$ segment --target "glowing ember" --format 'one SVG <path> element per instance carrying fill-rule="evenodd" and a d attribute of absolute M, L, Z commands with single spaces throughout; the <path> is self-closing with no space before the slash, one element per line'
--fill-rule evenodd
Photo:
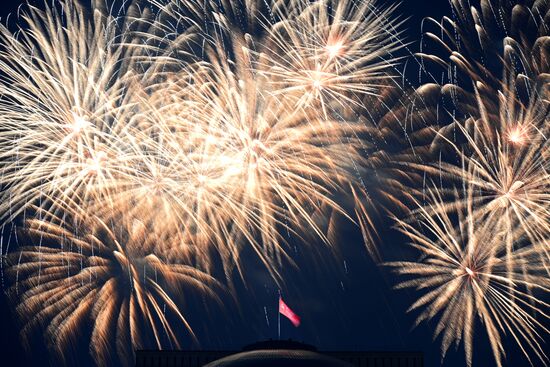
<path fill-rule="evenodd" d="M 327 53 L 330 58 L 334 58 L 340 55 L 342 55 L 341 54 L 343 47 L 340 41 L 336 43 L 327 45 L 326 48 Z"/>
<path fill-rule="evenodd" d="M 83 130 L 92 124 L 84 118 L 78 115 L 73 113 L 73 122 L 70 126 L 71 129 L 74 134 L 78 134 Z"/>
<path fill-rule="evenodd" d="M 525 129 L 520 127 L 516 127 L 512 129 L 511 129 L 507 136 L 508 140 L 512 143 L 518 145 L 524 144 L 527 139 L 527 133 Z"/>

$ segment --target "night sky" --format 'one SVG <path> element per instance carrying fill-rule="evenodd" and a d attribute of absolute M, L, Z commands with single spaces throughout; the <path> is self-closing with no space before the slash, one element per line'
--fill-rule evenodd
<path fill-rule="evenodd" d="M 424 323 L 413 329 L 416 313 L 407 314 L 407 308 L 416 299 L 413 290 L 392 290 L 397 281 L 389 271 L 376 265 L 370 258 L 362 242 L 360 231 L 352 226 L 343 226 L 340 236 L 341 255 L 338 259 L 322 249 L 315 255 L 301 253 L 297 248 L 295 255 L 296 266 L 284 265 L 283 273 L 286 283 L 280 290 L 285 301 L 302 319 L 302 325 L 295 329 L 287 319 L 281 321 L 281 336 L 315 345 L 319 350 L 420 351 L 424 353 L 426 366 L 440 366 L 440 340 L 432 340 L 433 323 Z M 251 264 L 247 267 L 247 282 L 238 284 L 233 298 L 221 295 L 224 307 L 211 303 L 192 301 L 186 306 L 185 313 L 198 336 L 201 345 L 192 345 L 198 349 L 236 350 L 252 342 L 277 337 L 277 307 L 279 288 L 259 265 Z M 19 340 L 17 322 L 2 295 L 0 310 L 0 364 L 6 366 L 47 365 L 47 359 L 43 354 L 46 348 L 40 348 L 39 334 L 32 351 L 26 351 Z M 450 8 L 445 0 L 403 0 L 396 13 L 408 18 L 404 37 L 412 54 L 418 49 L 422 19 L 426 17 L 440 18 L 445 15 L 451 16 Z M 380 233 L 382 253 L 389 257 L 404 255 L 406 239 L 382 224 Z M 481 331 L 475 336 L 474 366 L 490 366 L 494 364 L 486 338 Z M 507 346 L 507 366 L 528 366 L 527 362 L 513 344 Z M 452 346 L 443 364 L 448 367 L 465 365 L 462 347 L 455 351 Z M 2 20 L 20 4 L 22 0 L 2 0 L 0 7 Z M 79 366 L 91 363 L 85 347 L 77 351 Z M 415 72 L 406 72 L 411 84 L 415 83 Z"/>

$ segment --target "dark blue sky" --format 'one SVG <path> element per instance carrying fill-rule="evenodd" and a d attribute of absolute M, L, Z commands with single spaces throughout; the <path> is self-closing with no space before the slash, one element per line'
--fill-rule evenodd
<path fill-rule="evenodd" d="M 302 317 L 302 326 L 296 330 L 287 320 L 282 320 L 282 337 L 300 340 L 315 345 L 322 350 L 402 350 L 421 351 L 425 353 L 426 366 L 436 366 L 440 364 L 440 340 L 432 341 L 433 324 L 423 324 L 412 330 L 415 314 L 407 314 L 406 310 L 415 298 L 413 291 L 396 291 L 391 289 L 395 282 L 392 275 L 374 264 L 361 244 L 362 240 L 357 230 L 350 228 L 342 230 L 342 259 L 335 259 L 328 254 L 319 254 L 314 262 L 304 254 L 296 253 L 298 268 L 287 267 L 284 272 L 288 286 L 283 291 L 284 300 Z M 251 276 L 246 288 L 238 289 L 236 300 L 241 307 L 237 310 L 228 300 L 225 310 L 214 307 L 206 311 L 202 305 L 190 305 L 187 314 L 198 335 L 202 349 L 239 349 L 244 345 L 258 340 L 277 337 L 277 306 L 278 288 L 261 269 L 251 266 L 248 270 Z M 18 330 L 4 297 L 0 299 L 0 364 L 7 366 L 14 365 L 23 366 L 43 363 L 47 360 L 38 355 L 43 351 L 25 352 L 18 339 Z M 422 18 L 429 16 L 437 18 L 451 14 L 446 0 L 403 0 L 398 10 L 399 15 L 410 18 L 407 23 L 406 40 L 413 42 L 409 47 L 412 52 L 417 50 Z M 493 366 L 489 346 L 484 337 L 477 335 L 475 345 L 474 358 L 476 366 Z M 404 239 L 392 231 L 381 231 L 382 246 L 397 252 L 403 248 Z M 453 367 L 464 366 L 463 350 L 448 352 L 444 366 Z M 515 348 L 507 345 L 509 366 L 528 365 Z M 0 13 L 3 19 L 20 4 L 21 0 L 1 0 Z M 87 354 L 85 348 L 80 353 Z"/>

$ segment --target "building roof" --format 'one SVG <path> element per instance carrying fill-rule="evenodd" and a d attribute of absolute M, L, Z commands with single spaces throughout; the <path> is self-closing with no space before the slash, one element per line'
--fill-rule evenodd
<path fill-rule="evenodd" d="M 309 350 L 289 349 L 263 349 L 261 350 L 255 350 L 247 351 L 228 356 L 208 364 L 204 367 L 246 367 L 250 366 L 261 367 L 278 367 L 282 366 L 289 367 L 348 367 L 352 366 L 344 362 Z"/>
<path fill-rule="evenodd" d="M 260 367 L 310 367 L 351 367 L 355 366 L 414 367 L 423 367 L 423 356 L 422 352 L 388 351 L 322 351 L 318 352 L 314 346 L 290 340 L 268 340 L 251 344 L 242 348 L 241 352 L 231 351 L 209 351 L 175 350 L 171 351 L 147 350 L 136 351 L 136 367 L 168 367 L 172 366 L 185 367 L 245 367 L 249 366 Z"/>

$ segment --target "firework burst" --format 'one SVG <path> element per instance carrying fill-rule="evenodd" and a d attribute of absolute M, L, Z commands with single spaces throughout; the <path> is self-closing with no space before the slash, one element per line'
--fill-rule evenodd
<path fill-rule="evenodd" d="M 478 96 L 478 109 L 482 112 L 480 118 L 467 120 L 465 126 L 457 124 L 458 130 L 465 139 L 467 144 L 462 145 L 446 140 L 449 145 L 453 147 L 460 158 L 461 164 L 457 165 L 443 162 L 435 166 L 421 168 L 447 182 L 467 182 L 476 188 L 474 196 L 478 206 L 475 212 L 481 219 L 487 215 L 497 217 L 507 218 L 508 232 L 511 235 L 519 225 L 532 242 L 543 244 L 550 234 L 550 174 L 550 162 L 545 154 L 549 147 L 548 135 L 550 131 L 548 123 L 549 116 L 548 86 L 543 85 L 542 90 L 531 89 L 531 102 L 527 106 L 517 99 L 516 88 L 507 88 L 500 93 L 497 102 L 499 115 L 491 115 L 487 106 L 489 99 Z M 540 249 L 542 254 L 548 255 L 548 250 L 544 244 Z M 467 205 L 467 199 L 463 198 L 462 205 Z M 450 211 L 455 206 L 449 206 Z"/>
<path fill-rule="evenodd" d="M 439 182 L 436 186 L 423 194 L 427 205 L 418 204 L 419 226 L 403 221 L 398 221 L 403 232 L 412 239 L 422 256 L 418 262 L 400 262 L 391 264 L 397 272 L 412 277 L 401 286 L 427 290 L 411 308 L 425 308 L 417 321 L 428 320 L 440 315 L 435 334 L 442 335 L 443 356 L 451 345 L 463 342 L 468 363 L 472 363 L 473 336 L 476 317 L 484 326 L 497 364 L 502 365 L 504 358 L 503 336 L 508 335 L 515 340 L 532 364 L 528 348 L 544 363 L 548 362 L 542 346 L 549 333 L 546 327 L 548 305 L 542 301 L 547 295 L 550 181 L 548 154 L 549 113 L 548 64 L 548 29 L 546 19 L 549 13 L 550 5 L 547 1 L 530 2 L 526 5 L 503 2 L 481 1 L 481 8 L 471 7 L 469 2 L 459 0 L 452 3 L 457 19 L 444 18 L 441 22 L 427 21 L 436 25 L 438 32 L 424 34 L 442 54 L 418 54 L 431 77 L 438 79 L 435 65 L 444 67 L 442 78 L 449 77 L 452 83 L 442 86 L 442 94 L 448 104 L 455 122 L 438 132 L 434 144 L 440 152 L 439 162 L 410 166 L 425 173 L 429 182 Z M 444 330 L 443 323 L 449 323 L 453 326 Z"/>
<path fill-rule="evenodd" d="M 120 360 L 130 360 L 131 348 L 142 347 L 140 328 L 152 330 L 153 344 L 162 347 L 162 333 L 177 347 L 177 337 L 160 308 L 163 303 L 178 320 L 188 326 L 176 304 L 157 281 L 157 275 L 168 289 L 182 281 L 197 287 L 211 279 L 198 269 L 213 273 L 220 260 L 228 280 L 239 262 L 242 248 L 249 244 L 274 276 L 286 252 L 285 245 L 290 235 L 300 240 L 312 232 L 316 240 L 332 245 L 317 216 L 329 210 L 353 221 L 338 200 L 338 195 L 352 196 L 358 204 L 362 193 L 359 168 L 364 160 L 366 132 L 376 135 L 374 122 L 369 127 L 354 111 L 362 108 L 359 95 L 377 96 L 391 84 L 386 73 L 397 60 L 390 53 L 399 49 L 398 32 L 385 32 L 385 25 L 398 26 L 388 19 L 391 11 L 376 12 L 372 2 L 345 2 L 335 7 L 331 2 L 271 4 L 272 20 L 251 9 L 249 24 L 262 30 L 257 36 L 234 31 L 231 13 L 218 12 L 211 3 L 205 9 L 186 3 L 187 13 L 173 12 L 175 5 L 161 7 L 158 19 L 131 6 L 127 14 L 117 18 L 95 3 L 90 11 L 68 0 L 42 11 L 30 6 L 16 35 L 2 28 L 3 53 L 0 69 L 4 76 L 0 84 L 2 187 L 1 219 L 6 222 L 20 219 L 24 215 L 38 218 L 24 222 L 33 240 L 44 237 L 55 244 L 23 247 L 8 255 L 10 277 L 17 281 L 10 292 L 17 295 L 25 332 L 44 322 L 47 336 L 55 350 L 64 350 L 74 341 L 80 322 L 94 320 L 89 349 L 97 362 L 106 362 L 113 353 L 113 336 L 122 341 L 115 347 Z M 321 65 L 327 79 L 313 91 L 301 85 L 318 79 L 309 72 Z M 180 17 L 183 30 L 170 28 L 169 16 Z M 297 38 L 311 26 L 315 34 L 303 42 Z M 292 34 L 294 43 L 280 44 L 284 34 Z M 198 14 L 206 17 L 206 25 L 190 20 Z M 49 297 L 48 307 L 40 312 L 37 307 Z M 275 59 L 286 50 L 292 60 Z M 356 203 L 356 211 L 368 217 L 365 208 Z M 296 79 L 295 75 L 309 75 L 310 80 Z M 364 229 L 369 218 L 359 221 Z M 194 266 L 179 265 L 188 261 Z"/>
<path fill-rule="evenodd" d="M 448 214 L 448 204 L 438 189 L 430 190 L 428 204 L 420 205 L 415 213 L 418 223 L 397 220 L 401 231 L 412 240 L 412 246 L 421 254 L 417 261 L 393 262 L 386 264 L 397 273 L 407 277 L 397 288 L 414 288 L 422 294 L 409 310 L 423 309 L 417 319 L 417 324 L 438 317 L 433 337 L 441 336 L 443 358 L 450 346 L 463 344 L 468 365 L 472 365 L 474 331 L 477 325 L 481 324 L 489 340 L 496 363 L 501 367 L 506 354 L 502 336 L 507 333 L 517 342 L 526 357 L 533 363 L 527 348 L 533 351 L 538 358 L 546 364 L 547 358 L 542 345 L 549 331 L 545 326 L 549 317 L 545 312 L 549 305 L 531 294 L 534 292 L 546 294 L 550 291 L 546 267 L 538 255 L 538 249 L 535 245 L 509 249 L 506 245 L 509 229 L 505 220 L 495 217 L 486 216 L 482 219 L 475 211 L 474 186 L 466 184 L 465 193 L 453 193 L 458 198 L 467 197 L 467 206 L 456 206 L 452 216 Z"/>
<path fill-rule="evenodd" d="M 177 145 L 185 155 L 183 163 L 189 178 L 189 186 L 178 190 L 187 197 L 184 201 L 190 208 L 189 215 L 182 219 L 193 224 L 201 238 L 211 239 L 228 258 L 237 259 L 243 240 L 253 245 L 258 255 L 265 261 L 280 256 L 285 239 L 280 232 L 285 228 L 297 234 L 293 224 L 301 224 L 310 228 L 322 239 L 326 239 L 311 218 L 311 214 L 321 207 L 327 206 L 343 212 L 332 198 L 332 192 L 350 177 L 352 164 L 361 160 L 359 136 L 365 128 L 360 123 L 323 118 L 293 106 L 270 93 L 269 81 L 253 68 L 252 55 L 242 40 L 235 37 L 232 50 L 227 53 L 220 43 L 215 43 L 207 52 L 209 63 L 196 65 L 192 73 L 180 74 L 175 78 L 186 81 L 172 85 L 168 100 L 160 103 L 164 105 L 162 118 Z"/>
<path fill-rule="evenodd" d="M 268 34 L 264 42 L 271 64 L 266 71 L 275 94 L 281 95 L 294 103 L 296 108 L 320 108 L 325 116 L 331 111 L 338 113 L 351 107 L 361 107 L 359 97 L 369 94 L 379 96 L 382 88 L 389 85 L 384 81 L 396 73 L 391 69 L 397 64 L 398 58 L 392 55 L 403 47 L 399 36 L 401 23 L 391 16 L 395 8 L 378 9 L 373 1 L 344 1 L 292 2 L 291 7 L 282 9 L 276 8 L 271 17 L 283 20 L 272 24 L 266 20 Z"/>
<path fill-rule="evenodd" d="M 174 297 L 181 284 L 215 297 L 219 284 L 210 276 L 222 269 L 228 284 L 236 272 L 244 281 L 241 254 L 250 247 L 277 281 L 282 261 L 293 261 L 287 250 L 296 244 L 315 250 L 315 241 L 336 250 L 338 217 L 359 225 L 371 254 L 377 257 L 375 212 L 384 211 L 394 217 L 417 205 L 418 223 L 395 219 L 422 255 L 419 261 L 387 264 L 410 279 L 400 285 L 427 291 L 411 308 L 426 307 L 418 322 L 440 316 L 435 333 L 442 336 L 444 351 L 463 342 L 468 364 L 472 363 L 474 329 L 481 324 L 489 339 L 495 359 L 500 366 L 505 357 L 503 335 L 510 334 L 529 359 L 529 350 L 546 362 L 542 342 L 546 334 L 547 306 L 537 295 L 548 293 L 548 239 L 550 235 L 549 117 L 547 0 L 518 6 L 482 1 L 481 11 L 461 0 L 452 2 L 458 18 L 438 23 L 439 35 L 425 34 L 446 53 L 446 58 L 420 53 L 423 65 L 433 62 L 452 75 L 451 85 L 426 84 L 416 90 L 402 90 L 395 69 L 399 61 L 401 20 L 392 17 L 395 7 L 380 9 L 373 0 L 208 1 L 150 0 L 148 9 L 132 5 L 120 17 L 110 13 L 97 0 L 89 10 L 74 0 L 62 0 L 43 11 L 29 6 L 16 33 L 1 27 L 0 80 L 0 223 L 23 222 L 35 246 L 24 246 L 6 255 L 8 278 L 14 282 L 9 291 L 24 322 L 25 335 L 42 324 L 53 349 L 62 352 L 76 342 L 81 325 L 91 324 L 90 353 L 100 365 L 115 357 L 131 364 L 133 349 L 149 345 L 179 347 L 179 336 L 171 324 L 176 321 L 193 334 Z M 452 100 L 453 123 L 448 124 L 439 110 L 441 97 Z M 437 178 L 440 186 L 423 194 L 429 205 L 420 205 L 421 185 Z M 431 164 L 436 153 L 441 153 L 439 164 Z"/>
<path fill-rule="evenodd" d="M 203 249 L 205 263 L 209 263 L 207 247 L 213 244 L 224 258 L 236 260 L 243 241 L 251 243 L 266 264 L 281 257 L 281 228 L 296 233 L 294 222 L 310 228 L 326 243 L 326 237 L 310 217 L 321 206 L 345 213 L 334 199 L 334 192 L 345 192 L 344 187 L 361 186 L 353 182 L 362 158 L 359 153 L 365 128 L 353 113 L 360 100 L 350 104 L 351 95 L 379 94 L 396 59 L 390 55 L 401 47 L 389 10 L 378 12 L 372 2 L 312 3 L 292 2 L 284 6 L 274 2 L 266 10 L 264 4 L 247 15 L 261 31 L 258 37 L 235 31 L 230 11 L 225 15 L 210 4 L 205 9 L 187 3 L 184 12 L 175 4 L 160 5 L 160 15 L 154 22 L 126 17 L 121 20 L 94 9 L 93 23 L 82 17 L 84 10 L 70 1 L 62 3 L 63 15 L 54 9 L 43 12 L 31 7 L 25 18 L 28 28 L 38 30 L 20 38 L 3 29 L 7 49 L 2 71 L 7 75 L 4 87 L 2 141 L 4 203 L 1 210 L 5 220 L 13 220 L 30 205 L 39 205 L 55 216 L 66 202 L 99 213 L 105 218 L 123 213 L 139 218 L 160 233 L 170 231 L 183 241 L 193 241 Z M 309 75 L 312 84 L 311 65 L 323 65 L 323 74 L 332 75 L 317 92 L 291 84 L 301 82 L 290 73 Z M 166 17 L 173 17 L 186 26 L 168 31 Z M 190 39 L 200 39 L 201 56 L 194 56 Z M 56 25 L 61 25 L 61 42 L 54 42 Z M 303 42 L 299 40 L 309 27 L 315 31 Z M 200 15 L 206 17 L 205 25 L 189 20 Z M 283 34 L 292 34 L 293 42 L 282 44 Z M 284 53 L 299 61 L 276 59 Z M 146 43 L 143 48 L 135 47 L 137 39 Z M 72 56 L 62 64 L 63 57 L 64 52 Z M 229 10 L 237 4 L 231 2 L 224 5 Z M 30 60 L 18 66 L 16 59 Z M 41 50 L 38 57 L 32 55 L 35 49 Z M 85 47 L 87 38 L 94 44 Z"/>
<path fill-rule="evenodd" d="M 119 219 L 114 228 L 95 216 L 82 213 L 69 218 L 32 219 L 27 222 L 27 238 L 37 244 L 31 247 L 25 246 L 8 255 L 8 277 L 13 280 L 9 293 L 18 303 L 17 311 L 25 322 L 22 329 L 23 335 L 28 335 L 40 325 L 48 325 L 44 331 L 46 339 L 61 356 L 75 344 L 78 338 L 82 337 L 82 327 L 91 323 L 90 352 L 96 362 L 102 364 L 111 361 L 117 354 L 121 363 L 132 363 L 134 350 L 150 345 L 161 348 L 168 346 L 172 348 L 180 346 L 174 325 L 180 324 L 189 331 L 189 335 L 194 338 L 191 328 L 178 306 L 181 296 L 172 299 L 173 294 L 181 294 L 182 287 L 192 290 L 198 290 L 215 298 L 214 289 L 221 289 L 218 283 L 210 276 L 185 263 L 183 255 L 171 262 L 152 252 L 159 237 L 154 233 L 149 233 L 143 224 L 134 220 Z M 191 248 L 186 260 L 192 265 L 193 253 Z"/>
<path fill-rule="evenodd" d="M 422 59 L 436 62 L 453 70 L 454 84 L 442 88 L 453 102 L 455 124 L 445 131 L 438 133 L 442 149 L 451 148 L 451 153 L 443 154 L 442 163 L 419 168 L 430 173 L 432 178 L 453 183 L 468 182 L 476 187 L 475 198 L 479 205 L 477 212 L 482 218 L 488 213 L 507 218 L 510 235 L 519 224 L 533 243 L 544 243 L 550 233 L 550 178 L 549 174 L 550 162 L 546 153 L 549 148 L 549 123 L 550 113 L 549 100 L 548 27 L 543 20 L 550 10 L 550 5 L 545 1 L 534 2 L 531 6 L 505 3 L 498 7 L 490 2 L 484 3 L 482 16 L 475 7 L 469 9 L 462 1 L 454 3 L 454 8 L 459 17 L 455 22 L 445 19 L 441 24 L 441 37 L 428 32 L 426 36 L 448 51 L 448 62 L 438 56 L 421 54 Z M 547 246 L 543 245 L 539 250 L 547 257 Z M 496 20 L 491 14 L 504 14 Z M 471 35 L 468 27 L 472 27 L 477 31 Z M 452 33 L 459 36 L 453 39 Z M 466 87 L 469 82 L 472 87 Z"/>
<path fill-rule="evenodd" d="M 185 201 L 192 204 L 191 222 L 206 242 L 220 242 L 218 251 L 235 260 L 244 241 L 250 243 L 265 263 L 274 258 L 279 263 L 287 240 L 282 234 L 286 232 L 301 237 L 303 233 L 314 233 L 317 240 L 329 243 L 327 236 L 313 218 L 320 212 L 334 211 L 351 219 L 336 198 L 343 196 L 355 198 L 357 212 L 368 243 L 372 244 L 372 222 L 361 201 L 367 197 L 360 178 L 365 152 L 375 149 L 366 135 L 382 140 L 387 133 L 376 133 L 375 123 L 366 124 L 360 116 L 364 111 L 362 98 L 369 95 L 380 97 L 390 95 L 383 90 L 397 88 L 397 83 L 389 82 L 392 67 L 398 60 L 391 54 L 401 48 L 396 28 L 400 24 L 389 19 L 393 9 L 378 11 L 372 1 L 330 3 L 323 1 L 309 3 L 300 1 L 247 3 L 246 9 L 236 2 L 206 3 L 203 7 L 170 1 L 154 3 L 161 9 L 158 21 L 152 26 L 158 33 L 149 40 L 159 47 L 157 59 L 166 71 L 165 78 L 171 87 L 160 86 L 159 106 L 161 123 L 177 133 L 178 145 L 184 147 L 195 177 L 190 186 L 201 192 Z M 200 29 L 202 38 L 191 37 L 192 29 Z M 195 44 L 200 44 L 200 57 L 192 53 Z M 314 88 L 320 74 L 329 77 Z M 211 228 L 199 225 L 208 222 Z"/>
<path fill-rule="evenodd" d="M 85 17 L 86 10 L 72 1 L 65 1 L 44 11 L 29 6 L 20 18 L 27 26 L 19 26 L 18 33 L 13 33 L 3 26 L 0 30 L 2 49 L 0 67 L 2 78 L 0 85 L 1 101 L 0 135 L 2 170 L 2 203 L 0 207 L 3 222 L 13 220 L 29 206 L 39 205 L 55 215 L 61 202 L 70 202 L 79 206 L 105 199 L 109 187 L 116 183 L 115 176 L 128 170 L 122 157 L 134 154 L 129 140 L 124 142 L 127 127 L 132 125 L 132 102 L 127 99 L 132 94 L 134 59 L 137 52 L 130 45 L 132 41 L 124 38 L 125 25 L 118 26 L 120 20 L 103 12 L 99 7 L 93 8 L 91 19 Z"/>

